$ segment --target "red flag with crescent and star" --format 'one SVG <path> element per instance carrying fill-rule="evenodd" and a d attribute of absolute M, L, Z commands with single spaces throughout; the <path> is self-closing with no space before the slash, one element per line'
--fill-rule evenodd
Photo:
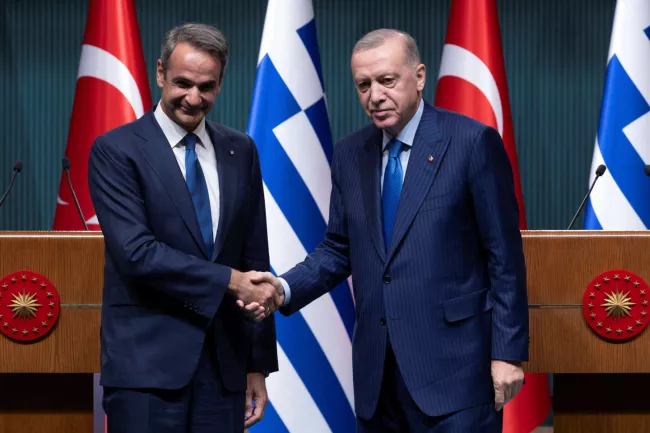
<path fill-rule="evenodd" d="M 151 106 L 151 96 L 135 8 L 133 0 L 90 0 L 77 77 L 74 100 L 65 155 L 70 161 L 70 176 L 73 187 L 89 230 L 101 230 L 90 197 L 88 185 L 88 160 L 91 147 L 97 137 L 115 128 L 141 117 Z M 77 211 L 64 171 L 61 178 L 54 221 L 53 230 L 84 230 L 83 224 Z M 101 407 L 97 407 L 95 415 L 97 419 L 103 418 L 102 431 L 107 431 L 106 420 Z M 101 392 L 96 386 L 95 393 Z"/>
<path fill-rule="evenodd" d="M 92 204 L 88 187 L 88 160 L 90 149 L 96 137 L 112 129 L 141 117 L 151 106 L 151 97 L 134 4 L 132 0 L 90 0 L 76 84 L 75 94 L 65 155 L 71 162 L 70 175 L 72 183 L 89 230 L 100 230 L 99 224 Z M 84 230 L 83 225 L 77 211 L 64 172 L 61 178 L 53 227 L 54 230 Z"/>
<path fill-rule="evenodd" d="M 512 167 L 516 194 L 519 208 L 521 230 L 527 228 L 512 121 L 510 105 L 496 4 L 495 0 L 453 0 L 450 13 L 434 104 L 439 107 L 463 114 L 495 128 L 501 135 Z M 503 433 L 529 433 L 542 423 L 550 413 L 551 403 L 547 374 L 525 374 L 526 382 L 519 394 L 504 407 Z"/>

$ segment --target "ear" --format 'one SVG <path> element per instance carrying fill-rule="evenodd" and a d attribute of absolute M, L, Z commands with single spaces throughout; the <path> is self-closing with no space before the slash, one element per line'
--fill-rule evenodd
<path fill-rule="evenodd" d="M 156 79 L 158 87 L 162 88 L 163 86 L 165 76 L 161 59 L 158 59 L 157 63 L 156 72 Z"/>
<path fill-rule="evenodd" d="M 424 64 L 420 64 L 416 67 L 415 72 L 415 73 L 417 84 L 417 91 L 422 92 L 425 86 L 426 78 L 426 67 Z"/>

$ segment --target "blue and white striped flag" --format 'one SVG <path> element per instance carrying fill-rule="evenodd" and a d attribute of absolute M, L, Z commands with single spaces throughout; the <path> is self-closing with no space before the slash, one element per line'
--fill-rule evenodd
<path fill-rule="evenodd" d="M 594 179 L 596 167 L 604 163 L 608 170 L 594 189 L 588 201 L 584 229 L 625 230 L 644 230 L 650 227 L 650 180 L 644 173 L 644 164 L 650 164 L 650 0 L 618 0 L 611 38 L 598 133 L 593 157 L 590 184 Z"/>
<path fill-rule="evenodd" d="M 312 0 L 269 0 L 261 44 L 248 132 L 258 146 L 264 184 L 271 264 L 274 274 L 282 274 L 304 259 L 323 239 L 328 218 L 331 185 L 330 170 L 333 146 L 328 118 L 313 9 Z M 255 433 L 281 433 L 285 432 L 338 433 L 355 432 L 355 425 L 352 377 L 351 339 L 354 322 L 354 308 L 350 288 L 347 282 L 288 318 L 276 313 L 278 345 L 279 372 L 271 375 L 267 381 L 270 402 L 263 421 L 250 430 Z"/>

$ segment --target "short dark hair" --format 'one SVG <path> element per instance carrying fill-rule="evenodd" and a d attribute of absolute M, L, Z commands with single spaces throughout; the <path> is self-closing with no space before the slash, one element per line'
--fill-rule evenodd
<path fill-rule="evenodd" d="M 163 73 L 166 73 L 170 57 L 177 44 L 182 43 L 187 43 L 196 49 L 207 52 L 216 60 L 221 64 L 221 74 L 218 81 L 222 80 L 226 68 L 228 57 L 228 43 L 222 32 L 215 27 L 210 25 L 198 23 L 186 23 L 175 27 L 168 31 L 165 35 L 162 43 L 161 54 L 161 58 Z"/>

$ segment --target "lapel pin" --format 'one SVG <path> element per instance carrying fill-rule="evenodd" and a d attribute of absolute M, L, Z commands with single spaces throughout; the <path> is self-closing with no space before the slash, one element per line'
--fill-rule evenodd
<path fill-rule="evenodd" d="M 428 160 L 429 163 L 432 163 L 434 161 L 434 157 L 431 155 L 429 155 Z"/>
<path fill-rule="evenodd" d="M 230 151 L 230 155 L 234 155 L 234 150 L 230 150 L 229 153 Z"/>

